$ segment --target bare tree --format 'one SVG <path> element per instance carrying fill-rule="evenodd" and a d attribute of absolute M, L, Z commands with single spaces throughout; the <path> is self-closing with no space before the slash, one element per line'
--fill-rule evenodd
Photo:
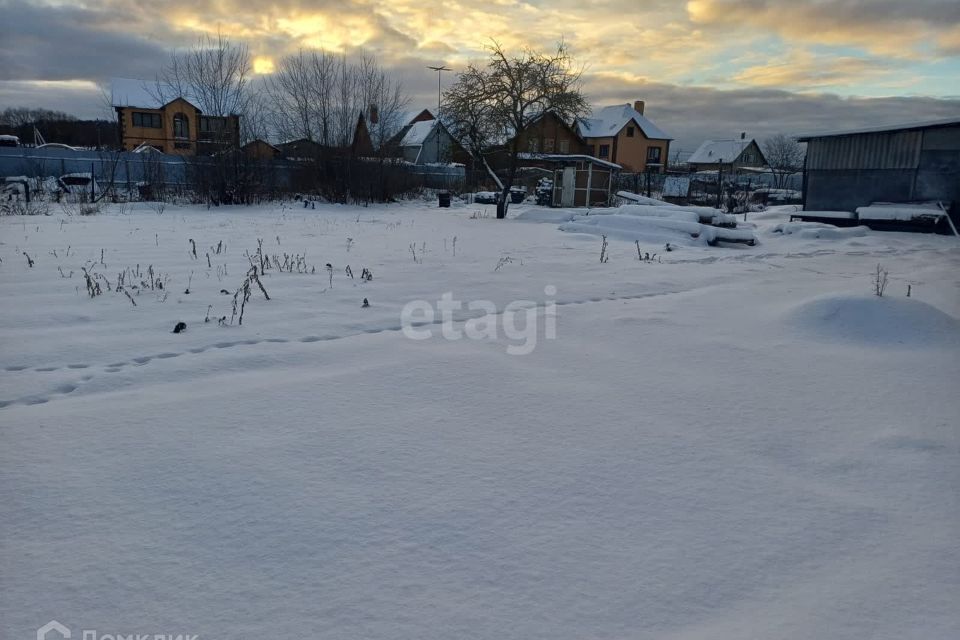
<path fill-rule="evenodd" d="M 219 31 L 216 37 L 204 35 L 189 50 L 182 52 L 174 51 L 154 86 L 149 88 L 162 103 L 178 97 L 185 97 L 201 109 L 204 114 L 213 116 L 244 115 L 251 96 L 249 89 L 252 72 L 252 58 L 248 47 L 245 43 L 234 44 Z"/>
<path fill-rule="evenodd" d="M 764 140 L 762 147 L 763 152 L 774 178 L 774 184 L 776 188 L 784 188 L 790 175 L 801 172 L 804 165 L 805 151 L 802 145 L 794 139 L 783 134 L 778 134 Z"/>
<path fill-rule="evenodd" d="M 495 40 L 489 48 L 490 57 L 485 66 L 470 64 L 446 93 L 443 113 L 451 128 L 465 143 L 482 154 L 488 153 L 494 143 L 507 141 L 508 165 L 505 180 L 499 182 L 502 191 L 497 206 L 497 218 L 506 218 L 510 191 L 516 176 L 519 152 L 519 133 L 538 115 L 551 111 L 565 121 L 572 122 L 589 112 L 589 105 L 581 90 L 581 68 L 576 68 L 566 45 L 561 41 L 554 52 L 545 54 L 526 49 L 516 56 L 509 56 Z M 477 136 L 478 140 L 472 140 L 471 135 Z"/>
<path fill-rule="evenodd" d="M 10 127 L 17 127 L 31 124 L 42 121 L 75 121 L 76 117 L 65 112 L 49 110 L 40 108 L 16 107 L 6 107 L 0 114 L 0 125 L 4 125 Z"/>
<path fill-rule="evenodd" d="M 364 54 L 357 65 L 360 76 L 361 102 L 370 124 L 370 134 L 374 147 L 380 151 L 381 157 L 387 141 L 404 125 L 403 119 L 410 104 L 410 100 L 401 82 L 387 74 L 374 57 Z"/>
<path fill-rule="evenodd" d="M 303 170 L 303 187 L 321 190 L 328 198 L 387 198 L 386 143 L 399 129 L 409 101 L 401 83 L 385 71 L 376 57 L 366 54 L 352 58 L 319 50 L 307 52 L 301 51 L 280 60 L 275 71 L 267 82 L 272 130 L 284 139 L 305 139 L 316 143 L 314 162 Z M 366 137 L 355 139 L 361 118 L 379 164 L 371 164 L 371 152 Z"/>
<path fill-rule="evenodd" d="M 442 108 L 442 115 L 451 132 L 469 152 L 474 162 L 479 162 L 490 177 L 500 189 L 504 188 L 503 183 L 487 162 L 486 155 L 501 139 L 502 125 L 497 113 L 497 105 L 491 100 L 477 100 L 476 96 L 490 93 L 488 86 L 490 82 L 486 69 L 471 65 L 458 76 L 458 81 L 446 91 Z"/>
<path fill-rule="evenodd" d="M 354 61 L 321 50 L 307 53 L 302 51 L 281 59 L 275 72 L 268 81 L 268 92 L 272 106 L 272 124 L 279 136 L 290 139 L 303 138 L 318 142 L 324 146 L 347 147 L 351 144 L 358 113 L 362 113 L 371 125 L 370 132 L 375 147 L 379 147 L 399 129 L 403 113 L 409 102 L 401 84 L 386 73 L 376 58 L 366 53 Z"/>
<path fill-rule="evenodd" d="M 269 136 L 271 116 L 271 110 L 268 98 L 265 94 L 266 82 L 262 81 L 251 82 L 251 91 L 246 103 L 246 107 L 240 122 L 240 137 L 243 142 L 258 139 L 266 140 Z"/>
<path fill-rule="evenodd" d="M 318 81 L 316 63 L 317 53 L 306 54 L 301 50 L 296 54 L 288 56 L 280 61 L 274 73 L 269 76 L 266 87 L 272 107 L 271 117 L 274 130 L 281 138 L 290 140 L 303 138 L 312 140 L 316 134 L 315 112 L 323 99 L 324 91 L 317 91 Z"/>

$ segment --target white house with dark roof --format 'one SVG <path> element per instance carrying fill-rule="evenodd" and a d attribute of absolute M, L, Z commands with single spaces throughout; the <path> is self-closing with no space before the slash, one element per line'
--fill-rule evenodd
<path fill-rule="evenodd" d="M 465 153 L 462 147 L 451 135 L 444 124 L 436 119 L 425 119 L 424 114 L 429 112 L 424 110 L 398 132 L 387 145 L 396 149 L 395 154 L 401 157 L 406 161 L 415 164 L 447 163 L 453 161 L 462 161 Z"/>
<path fill-rule="evenodd" d="M 604 107 L 592 113 L 590 117 L 577 120 L 577 130 L 581 137 L 585 140 L 592 155 L 600 159 L 620 165 L 628 172 L 661 171 L 665 169 L 669 152 L 669 146 L 672 138 L 644 115 L 645 102 L 636 100 L 633 105 L 625 104 Z"/>

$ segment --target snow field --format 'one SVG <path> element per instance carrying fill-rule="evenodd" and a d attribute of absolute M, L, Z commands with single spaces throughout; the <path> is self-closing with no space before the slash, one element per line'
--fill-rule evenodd
<path fill-rule="evenodd" d="M 952 238 L 878 233 L 823 240 L 772 232 L 789 215 L 773 210 L 753 222 L 761 246 L 724 248 L 683 245 L 668 254 L 653 234 L 640 241 L 664 263 L 639 263 L 634 243 L 611 238 L 609 263 L 599 264 L 599 237 L 559 232 L 556 220 L 535 224 L 472 217 L 476 205 L 442 211 L 415 203 L 386 207 L 168 209 L 161 217 L 145 208 L 88 218 L 0 219 L 0 338 L 4 356 L 0 379 L 0 637 L 30 637 L 49 619 L 102 633 L 191 633 L 203 638 L 311 637 L 322 638 L 946 638 L 960 635 L 958 554 L 960 438 L 956 429 L 960 252 Z M 410 341 L 401 332 L 400 310 L 410 300 L 436 301 L 448 291 L 459 299 L 558 304 L 558 335 L 524 356 L 507 355 L 508 338 Z M 269 302 L 254 294 L 242 326 L 221 327 L 202 319 L 230 313 L 225 289 L 235 291 L 259 237 L 266 253 L 305 253 L 316 274 L 266 272 Z M 139 263 L 169 277 L 166 296 L 143 292 L 134 306 L 121 294 L 86 297 L 78 269 L 99 259 L 103 248 L 106 277 Z M 891 273 L 885 298 L 869 297 L 878 261 Z M 221 240 L 228 248 L 206 268 L 205 252 Z M 361 284 L 343 272 L 372 268 L 374 280 Z M 169 333 L 177 321 L 188 322 L 185 334 Z M 324 266 L 335 266 L 332 289 Z"/>

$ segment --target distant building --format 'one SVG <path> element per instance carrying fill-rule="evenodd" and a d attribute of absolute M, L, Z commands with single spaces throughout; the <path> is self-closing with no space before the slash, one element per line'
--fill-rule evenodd
<path fill-rule="evenodd" d="M 375 149 L 369 131 L 364 114 L 360 111 L 355 127 L 350 148 L 351 155 L 355 157 L 371 157 L 375 155 Z"/>
<path fill-rule="evenodd" d="M 705 140 L 692 155 L 687 159 L 686 163 L 692 171 L 702 171 L 717 170 L 722 167 L 725 171 L 749 168 L 762 168 L 768 165 L 761 149 L 754 138 L 749 139 L 743 134 L 740 139 Z"/>
<path fill-rule="evenodd" d="M 298 139 L 279 143 L 275 146 L 280 150 L 282 157 L 290 160 L 300 162 L 313 162 L 322 157 L 327 149 L 321 144 L 306 138 Z"/>
<path fill-rule="evenodd" d="M 799 141 L 807 143 L 803 192 L 804 209 L 815 211 L 852 211 L 876 202 L 902 203 L 939 201 L 952 210 L 955 222 L 960 205 L 960 117 L 940 121 L 800 136 Z"/>
<path fill-rule="evenodd" d="M 579 120 L 577 124 L 579 136 L 586 142 L 589 155 L 622 166 L 625 172 L 644 172 L 648 170 L 662 172 L 666 168 L 671 138 L 644 115 L 645 102 L 637 100 L 632 106 L 628 104 L 611 106 L 600 109 L 590 117 Z"/>
<path fill-rule="evenodd" d="M 576 154 L 583 155 L 589 153 L 589 146 L 576 129 L 554 113 L 548 111 L 533 119 L 518 135 L 518 148 L 520 152 L 534 154 Z"/>
<path fill-rule="evenodd" d="M 424 164 L 457 162 L 464 163 L 469 159 L 469 155 L 451 134 L 443 123 L 433 117 L 429 110 L 423 110 L 398 132 L 387 144 L 391 156 L 398 157 L 413 164 Z"/>
<path fill-rule="evenodd" d="M 209 155 L 228 148 L 238 149 L 240 138 L 240 115 L 217 116 L 205 115 L 188 97 L 180 96 L 168 85 L 146 83 L 140 80 L 114 79 L 111 83 L 111 103 L 117 114 L 121 150 L 131 151 L 145 144 L 167 154 L 186 155 Z"/>
<path fill-rule="evenodd" d="M 282 154 L 281 150 L 277 147 L 261 139 L 255 139 L 242 146 L 241 150 L 247 158 L 258 160 L 278 159 Z"/>

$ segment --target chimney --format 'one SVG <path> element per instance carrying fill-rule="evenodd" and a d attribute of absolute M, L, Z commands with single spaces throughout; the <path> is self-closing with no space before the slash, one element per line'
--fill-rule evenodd
<path fill-rule="evenodd" d="M 377 105 L 371 102 L 369 110 L 370 115 L 369 119 L 371 124 L 377 124 L 379 121 L 379 117 Z"/>
<path fill-rule="evenodd" d="M 746 132 L 741 132 L 741 140 L 745 140 Z"/>
<path fill-rule="evenodd" d="M 645 101 L 641 100 L 634 101 L 634 109 L 641 115 L 645 114 L 644 113 Z"/>

